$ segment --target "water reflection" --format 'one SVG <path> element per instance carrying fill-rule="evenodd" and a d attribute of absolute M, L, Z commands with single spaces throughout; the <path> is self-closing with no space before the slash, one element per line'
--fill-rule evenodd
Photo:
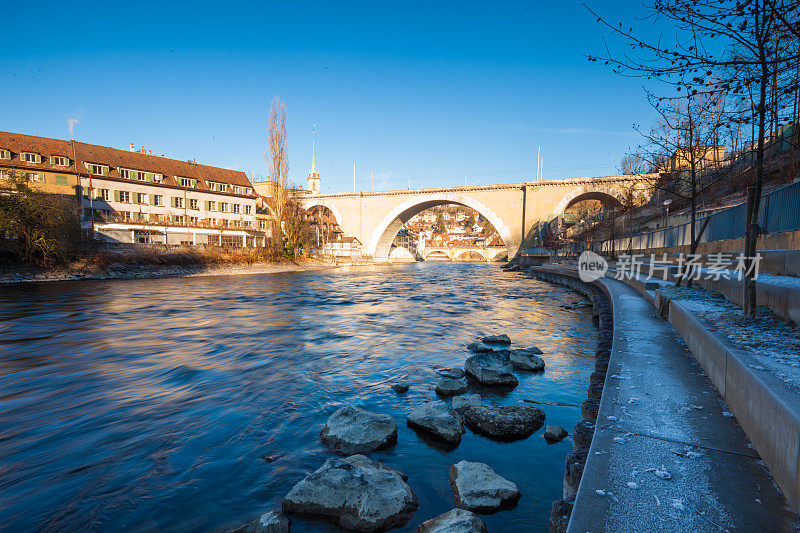
<path fill-rule="evenodd" d="M 525 398 L 578 404 L 585 395 L 597 335 L 588 310 L 563 310 L 560 305 L 578 300 L 578 295 L 483 264 L 426 263 L 335 272 L 238 277 L 54 283 L 4 288 L 0 296 L 0 522 L 15 531 L 31 529 L 219 530 L 240 524 L 278 504 L 294 483 L 319 466 L 327 455 L 317 436 L 328 414 L 346 402 L 395 416 L 401 428 L 397 447 L 370 455 L 408 474 L 421 506 L 405 530 L 414 531 L 418 523 L 454 507 L 447 476 L 448 465 L 463 459 L 482 461 L 517 483 L 524 496 L 515 510 L 484 517 L 490 530 L 546 530 L 550 504 L 560 496 L 564 458 L 571 448 L 570 440 L 548 447 L 539 432 L 525 441 L 498 444 L 468 432 L 454 451 L 431 447 L 404 423 L 406 410 L 434 396 L 435 368 L 463 365 L 466 344 L 485 333 L 506 331 L 518 346 L 537 345 L 545 351 L 548 368 L 543 375 L 522 375 L 519 387 L 507 395 L 489 394 L 488 402 L 515 403 Z M 571 428 L 580 416 L 576 407 L 545 407 L 549 422 Z M 317 522 L 295 519 L 292 531 L 326 531 L 332 528 Z M 390 387 L 399 377 L 411 385 L 411 392 L 398 397 Z"/>

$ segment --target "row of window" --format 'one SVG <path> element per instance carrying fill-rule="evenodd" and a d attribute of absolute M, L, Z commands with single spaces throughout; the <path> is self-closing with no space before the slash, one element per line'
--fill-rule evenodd
<path fill-rule="evenodd" d="M 115 202 L 123 203 L 146 204 L 157 206 L 165 206 L 163 195 L 151 194 L 136 192 L 104 189 L 94 189 L 95 193 L 95 198 L 106 201 L 111 201 L 112 195 Z M 252 205 L 245 205 L 234 203 L 211 201 L 205 201 L 205 211 L 239 214 L 243 213 L 248 215 L 252 213 Z M 170 206 L 179 209 L 187 208 L 191 210 L 199 210 L 199 200 L 195 199 L 188 199 L 187 203 L 183 197 L 170 197 Z"/>
<path fill-rule="evenodd" d="M 122 167 L 118 167 L 119 177 L 140 181 L 162 183 L 164 178 L 163 174 L 132 169 Z M 230 186 L 224 183 L 212 181 L 207 181 L 209 190 L 220 192 L 228 192 L 229 186 L 234 194 L 249 195 L 253 193 L 252 188 L 239 186 Z M 108 176 L 111 168 L 106 165 L 84 162 L 87 173 L 98 176 Z M 20 161 L 31 163 L 41 164 L 44 159 L 42 155 L 34 152 L 19 152 Z M 51 155 L 49 161 L 51 165 L 66 167 L 70 165 L 71 161 L 68 157 Z M 197 188 L 198 179 L 174 176 L 183 188 Z M 8 149 L 0 149 L 0 160 L 10 160 L 12 155 Z"/>
<path fill-rule="evenodd" d="M 25 178 L 28 182 L 43 183 L 47 183 L 46 175 L 42 173 L 29 173 L 25 173 Z M 69 184 L 67 175 L 59 175 L 57 174 L 53 176 L 52 183 L 56 185 L 61 185 L 65 186 Z M 0 179 L 9 179 L 10 175 L 4 171 L 0 171 Z"/>
<path fill-rule="evenodd" d="M 32 152 L 20 152 L 19 155 L 20 161 L 31 163 L 41 164 L 44 159 L 40 154 Z M 49 158 L 50 165 L 66 167 L 70 165 L 70 160 L 68 157 L 52 155 Z M 0 159 L 5 160 L 10 160 L 12 156 L 11 152 L 6 149 L 0 149 Z"/>
<path fill-rule="evenodd" d="M 264 245 L 261 239 L 256 240 L 253 236 L 245 236 L 244 242 L 239 235 L 224 235 L 220 236 L 212 235 L 207 236 L 209 240 L 208 244 L 220 245 L 227 247 L 241 247 L 245 246 L 252 248 L 257 245 Z M 154 242 L 153 237 L 150 232 L 144 231 L 134 231 L 134 242 L 141 244 L 148 244 Z M 191 240 L 180 240 L 180 246 L 193 246 L 196 244 Z"/>
<path fill-rule="evenodd" d="M 173 215 L 169 215 L 137 212 L 131 211 L 115 211 L 94 209 L 95 221 L 103 221 L 134 222 L 164 224 L 169 223 L 182 225 L 187 223 L 194 226 L 218 227 L 253 228 L 253 221 L 241 220 L 233 220 L 218 218 L 200 218 L 195 216 Z M 92 214 L 91 209 L 87 208 L 84 211 L 84 216 L 87 220 L 91 218 Z"/>

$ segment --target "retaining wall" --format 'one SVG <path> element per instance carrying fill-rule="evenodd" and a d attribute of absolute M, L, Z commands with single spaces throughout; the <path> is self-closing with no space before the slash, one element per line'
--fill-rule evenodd
<path fill-rule="evenodd" d="M 613 334 L 613 317 L 609 297 L 602 284 L 586 284 L 576 277 L 531 269 L 527 273 L 536 279 L 565 286 L 583 294 L 592 301 L 594 314 L 597 318 L 599 330 L 595 361 L 595 370 L 590 376 L 590 383 L 587 394 L 587 398 L 581 405 L 581 421 L 576 424 L 573 430 L 573 451 L 566 457 L 562 499 L 555 501 L 551 509 L 550 526 L 550 533 L 566 533 L 575 498 L 587 460 L 606 379 L 606 375 L 611 354 Z"/>

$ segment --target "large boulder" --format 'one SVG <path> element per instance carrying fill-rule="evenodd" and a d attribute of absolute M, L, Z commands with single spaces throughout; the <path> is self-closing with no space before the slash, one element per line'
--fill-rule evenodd
<path fill-rule="evenodd" d="M 487 533 L 487 527 L 480 518 L 472 512 L 464 509 L 455 509 L 438 516 L 419 525 L 418 529 L 418 533 Z"/>
<path fill-rule="evenodd" d="M 545 366 L 544 360 L 535 353 L 529 349 L 519 349 L 511 351 L 509 359 L 513 367 L 519 370 L 534 372 L 539 372 L 544 370 Z"/>
<path fill-rule="evenodd" d="M 466 424 L 471 430 L 496 440 L 510 441 L 526 438 L 542 427 L 545 420 L 545 413 L 540 408 L 525 405 L 507 406 L 474 406 L 467 409 L 464 414 Z"/>
<path fill-rule="evenodd" d="M 231 533 L 289 533 L 290 527 L 290 520 L 282 514 L 275 511 L 270 511 L 262 515 L 257 519 L 250 522 L 236 529 Z"/>
<path fill-rule="evenodd" d="M 407 423 L 408 425 L 425 431 L 435 437 L 451 444 L 459 444 L 463 431 L 462 420 L 459 414 L 450 408 L 446 403 L 439 401 L 433 401 L 415 407 L 407 416 Z"/>
<path fill-rule="evenodd" d="M 487 353 L 493 351 L 493 349 L 480 343 L 474 342 L 467 345 L 467 349 L 475 353 Z"/>
<path fill-rule="evenodd" d="M 320 434 L 321 440 L 333 450 L 346 455 L 388 448 L 396 444 L 398 427 L 396 421 L 389 415 L 374 413 L 349 405 L 340 408 L 329 417 Z"/>
<path fill-rule="evenodd" d="M 509 345 L 511 344 L 511 340 L 508 335 L 504 334 L 494 335 L 487 336 L 482 339 L 482 342 L 486 344 Z"/>
<path fill-rule="evenodd" d="M 497 474 L 487 464 L 465 461 L 460 462 L 450 466 L 449 476 L 450 484 L 454 493 L 457 507 L 480 513 L 489 513 L 513 506 L 519 499 L 521 495 L 515 484 Z"/>
<path fill-rule="evenodd" d="M 293 487 L 282 502 L 283 511 L 289 513 L 299 513 L 329 520 L 339 527 L 360 532 L 379 532 L 406 524 L 418 506 L 417 497 L 406 483 L 402 474 L 362 455 L 356 455 L 344 458 L 330 458 L 318 469 Z"/>
<path fill-rule="evenodd" d="M 455 368 L 446 368 L 438 370 L 438 374 L 444 377 L 455 379 L 459 379 L 463 378 L 465 374 L 463 369 L 454 367 Z"/>
<path fill-rule="evenodd" d="M 469 395 L 457 396 L 452 399 L 451 404 L 451 408 L 460 414 L 463 414 L 469 407 L 482 405 L 482 399 L 480 394 L 471 394 Z"/>
<path fill-rule="evenodd" d="M 462 379 L 454 379 L 447 377 L 445 377 L 440 380 L 435 389 L 436 393 L 442 396 L 453 396 L 465 393 L 468 389 L 467 383 Z"/>
<path fill-rule="evenodd" d="M 514 376 L 508 353 L 491 352 L 489 353 L 477 354 L 468 358 L 465 363 L 465 369 L 467 374 L 483 385 L 515 387 L 518 383 L 518 379 Z"/>

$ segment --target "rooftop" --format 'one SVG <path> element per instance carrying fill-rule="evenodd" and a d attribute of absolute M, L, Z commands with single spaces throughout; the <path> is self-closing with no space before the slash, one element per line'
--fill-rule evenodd
<path fill-rule="evenodd" d="M 40 170 L 88 175 L 84 163 L 93 163 L 110 167 L 108 177 L 121 178 L 119 168 L 163 174 L 163 184 L 167 185 L 180 186 L 179 178 L 198 179 L 198 189 L 210 189 L 208 181 L 235 186 L 253 188 L 251 182 L 243 172 L 211 166 L 128 150 L 124 150 L 84 143 L 72 140 L 69 141 L 0 131 L 0 149 L 11 150 L 12 158 L 5 165 L 23 169 Z M 30 163 L 20 160 L 19 152 L 32 152 L 43 156 L 41 163 Z M 61 156 L 69 158 L 69 166 L 56 166 L 50 164 L 49 156 Z"/>

